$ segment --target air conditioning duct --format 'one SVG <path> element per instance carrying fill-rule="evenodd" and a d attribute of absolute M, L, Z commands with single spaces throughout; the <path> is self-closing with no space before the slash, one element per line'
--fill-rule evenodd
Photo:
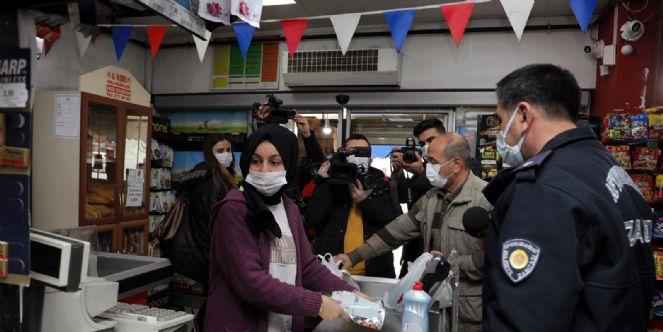
<path fill-rule="evenodd" d="M 307 51 L 297 52 L 291 58 L 287 51 L 282 53 L 282 72 L 285 85 L 289 87 L 341 86 L 400 86 L 400 66 L 399 55 L 395 49 L 387 48 L 379 49 L 349 50 L 344 57 L 340 50 L 324 51 Z"/>

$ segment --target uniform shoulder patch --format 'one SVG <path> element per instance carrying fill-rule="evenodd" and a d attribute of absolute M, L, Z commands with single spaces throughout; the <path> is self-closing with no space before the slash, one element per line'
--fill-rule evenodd
<path fill-rule="evenodd" d="M 541 249 L 531 241 L 524 239 L 519 239 L 515 238 L 503 242 L 502 247 L 501 261 L 503 270 L 509 279 L 516 284 L 522 281 L 531 275 L 535 269 L 541 254 Z"/>
<path fill-rule="evenodd" d="M 528 160 L 518 165 L 514 170 L 514 172 L 516 172 L 527 169 L 540 166 L 541 165 L 545 162 L 548 157 L 552 154 L 552 150 L 546 150 L 532 157 Z"/>

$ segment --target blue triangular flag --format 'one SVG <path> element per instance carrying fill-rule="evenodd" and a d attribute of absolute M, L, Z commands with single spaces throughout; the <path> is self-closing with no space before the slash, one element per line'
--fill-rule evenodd
<path fill-rule="evenodd" d="M 119 61 L 121 57 L 130 38 L 133 28 L 132 26 L 112 26 L 111 30 L 114 42 L 115 49 L 117 61 Z"/>
<path fill-rule="evenodd" d="M 237 41 L 244 59 L 246 59 L 247 52 L 251 43 L 254 32 L 256 28 L 250 24 L 242 22 L 243 23 L 237 23 L 233 24 L 233 28 L 235 32 Z"/>
<path fill-rule="evenodd" d="M 596 5 L 596 0 L 569 0 L 569 3 L 580 26 L 583 32 L 586 32 Z"/>
<path fill-rule="evenodd" d="M 399 53 L 406 37 L 414 16 L 416 10 L 402 10 L 400 11 L 385 12 L 384 15 L 386 19 L 390 29 L 393 41 L 396 45 L 397 50 Z"/>

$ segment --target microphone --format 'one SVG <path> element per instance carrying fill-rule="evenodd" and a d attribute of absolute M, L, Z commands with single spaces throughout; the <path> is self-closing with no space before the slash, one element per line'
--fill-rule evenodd
<path fill-rule="evenodd" d="M 491 219 L 490 213 L 484 209 L 480 207 L 474 206 L 476 207 L 471 207 L 465 211 L 462 218 L 463 226 L 467 232 L 473 237 L 478 238 L 483 238 L 487 234 L 485 234 Z"/>

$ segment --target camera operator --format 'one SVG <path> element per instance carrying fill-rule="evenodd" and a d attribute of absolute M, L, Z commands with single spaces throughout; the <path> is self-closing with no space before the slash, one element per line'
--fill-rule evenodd
<path fill-rule="evenodd" d="M 360 246 L 373 234 L 402 213 L 399 204 L 391 193 L 383 172 L 370 166 L 370 144 L 364 135 L 352 135 L 346 141 L 344 145 L 347 162 L 358 168 L 368 169 L 363 178 L 355 179 L 354 183 L 346 184 L 335 183 L 336 171 L 332 168 L 338 166 L 337 161 L 323 163 L 318 172 L 318 184 L 306 212 L 306 220 L 308 225 L 315 228 L 317 235 L 314 246 L 318 254 L 330 253 L 336 255 L 345 252 L 350 252 Z M 386 254 L 356 265 L 349 271 L 354 275 L 361 275 L 391 278 L 395 277 L 393 265 L 393 253 Z M 366 190 L 364 185 L 374 187 Z M 368 151 L 362 155 L 359 150 Z M 334 157 L 344 153 L 340 152 Z"/>
<path fill-rule="evenodd" d="M 395 183 L 397 190 L 400 203 L 406 203 L 409 209 L 432 187 L 425 174 L 425 163 L 421 155 L 417 152 L 417 160 L 412 163 L 406 163 L 403 159 L 403 153 L 395 151 L 391 153 L 392 177 L 392 189 Z M 416 136 L 425 154 L 431 141 L 447 132 L 442 122 L 438 119 L 429 119 L 418 123 L 413 130 L 413 135 Z M 400 277 L 404 277 L 408 271 L 406 262 L 412 262 L 423 253 L 423 247 L 420 239 L 416 239 L 403 246 Z M 407 178 L 404 171 L 412 172 L 412 177 Z"/>

